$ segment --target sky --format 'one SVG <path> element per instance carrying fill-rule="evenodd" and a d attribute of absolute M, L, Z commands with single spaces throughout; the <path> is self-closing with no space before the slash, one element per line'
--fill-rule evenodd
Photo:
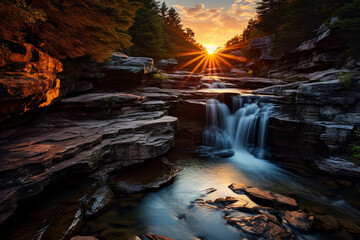
<path fill-rule="evenodd" d="M 226 42 L 234 36 L 241 33 L 246 26 L 249 19 L 255 16 L 256 0 L 179 0 L 165 0 L 166 4 L 175 8 L 180 15 L 183 25 L 192 29 L 195 33 L 195 37 L 197 41 L 204 45 L 212 45 L 223 46 Z"/>

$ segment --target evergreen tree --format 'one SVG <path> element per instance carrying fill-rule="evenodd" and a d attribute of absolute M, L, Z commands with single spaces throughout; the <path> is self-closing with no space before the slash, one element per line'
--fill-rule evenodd
<path fill-rule="evenodd" d="M 165 21 L 167 17 L 168 8 L 165 2 L 163 2 L 160 8 L 160 16 L 163 22 L 165 22 Z"/>
<path fill-rule="evenodd" d="M 134 46 L 126 50 L 126 53 L 133 56 L 142 56 L 151 57 L 157 59 L 166 58 L 168 54 L 165 46 L 168 39 L 164 31 L 163 24 L 160 18 L 159 13 L 161 13 L 161 8 L 160 10 L 156 1 L 152 0 L 135 0 L 138 2 L 142 3 L 143 7 L 139 9 L 136 13 L 135 22 L 129 30 L 129 34 L 131 35 Z"/>
<path fill-rule="evenodd" d="M 183 25 L 181 23 L 181 19 L 179 15 L 173 7 L 172 7 L 168 10 L 166 22 L 172 27 L 177 30 L 181 32 L 183 32 L 183 28 L 182 30 Z"/>

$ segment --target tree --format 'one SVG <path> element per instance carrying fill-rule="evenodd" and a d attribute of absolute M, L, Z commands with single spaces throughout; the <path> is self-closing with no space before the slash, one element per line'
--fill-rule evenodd
<path fill-rule="evenodd" d="M 195 38 L 195 34 L 193 30 L 189 28 L 186 28 L 185 31 L 185 35 L 188 41 L 192 42 L 196 42 Z"/>
<path fill-rule="evenodd" d="M 168 11 L 166 22 L 171 26 L 179 31 L 182 31 L 183 33 L 183 28 L 182 30 L 183 25 L 181 23 L 181 19 L 179 15 L 173 7 L 171 7 Z"/>
<path fill-rule="evenodd" d="M 27 4 L 25 0 L 2 0 L 0 3 L 0 38 L 18 41 L 24 41 L 24 34 L 23 29 L 31 27 L 38 22 L 46 20 L 46 13 L 43 11 L 32 6 Z"/>
<path fill-rule="evenodd" d="M 164 20 L 164 23 L 167 17 L 168 8 L 165 2 L 163 2 L 160 8 L 160 16 L 163 22 Z"/>
<path fill-rule="evenodd" d="M 340 19 L 333 24 L 332 28 L 339 30 L 349 47 L 347 53 L 357 59 L 360 59 L 360 0 L 354 0 L 346 4 L 342 7 L 336 12 L 337 15 Z"/>
<path fill-rule="evenodd" d="M 74 1 L 70 0 L 39 0 L 35 1 L 17 0 L 13 1 L 9 0 L 5 0 L 1 5 L 0 19 L 4 20 L 1 25 L 8 32 L 14 29 L 12 23 L 14 18 L 20 16 L 15 22 L 15 27 L 20 35 L 24 35 L 23 39 L 39 47 L 53 56 L 59 59 L 75 58 L 87 55 L 100 62 L 109 57 L 110 53 L 117 49 L 123 49 L 131 45 L 131 37 L 124 32 L 132 25 L 135 12 L 140 6 L 136 3 L 129 2 L 126 0 L 81 0 Z M 15 8 L 14 14 L 7 14 Z"/>
<path fill-rule="evenodd" d="M 131 36 L 134 44 L 131 48 L 127 49 L 126 51 L 129 55 L 151 57 L 155 59 L 159 59 L 167 57 L 167 50 L 165 46 L 168 39 L 164 31 L 163 24 L 159 15 L 161 13 L 161 9 L 159 10 L 157 3 L 153 0 L 135 0 L 138 2 L 142 3 L 143 6 L 136 13 L 135 22 L 128 32 Z"/>

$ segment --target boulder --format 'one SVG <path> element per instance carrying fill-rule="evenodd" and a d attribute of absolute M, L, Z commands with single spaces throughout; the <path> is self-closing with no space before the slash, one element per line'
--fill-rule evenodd
<path fill-rule="evenodd" d="M 290 239 L 295 239 L 295 236 L 287 229 L 281 225 L 282 224 L 275 219 L 277 218 L 272 218 L 264 214 L 251 217 L 239 218 L 228 218 L 227 221 L 230 225 L 233 225 L 239 229 L 243 232 L 251 235 L 255 239 L 277 239 L 281 240 Z"/>
<path fill-rule="evenodd" d="M 146 75 L 154 72 L 154 61 L 152 58 L 142 57 L 130 57 L 120 52 L 114 52 L 110 57 L 111 61 L 108 66 L 100 67 L 97 68 L 97 74 L 94 74 L 96 78 L 92 80 L 95 86 L 93 87 L 97 90 L 117 90 L 119 91 L 125 88 L 135 88 L 140 85 L 142 81 L 146 78 Z"/>
<path fill-rule="evenodd" d="M 246 194 L 251 199 L 255 202 L 260 204 L 260 205 L 273 207 L 283 209 L 281 208 L 288 209 L 296 209 L 298 205 L 297 204 L 296 200 L 276 193 L 270 192 L 270 191 L 246 185 L 233 183 L 229 187 L 232 191 L 238 194 Z"/>
<path fill-rule="evenodd" d="M 110 186 L 113 191 L 117 193 L 122 193 L 131 194 L 148 191 L 152 191 L 156 190 L 165 185 L 168 184 L 174 180 L 181 168 L 171 165 L 165 158 L 160 160 L 155 160 L 149 161 L 141 165 L 137 165 L 133 167 L 128 167 L 125 172 L 118 173 L 118 176 L 111 180 Z M 149 171 L 150 167 L 154 171 Z"/>
<path fill-rule="evenodd" d="M 296 229 L 303 231 L 309 231 L 312 226 L 314 222 L 314 217 L 312 216 L 309 217 L 306 213 L 300 210 L 296 211 L 286 211 L 284 217 L 290 226 Z"/>
<path fill-rule="evenodd" d="M 59 97 L 60 81 L 56 75 L 63 70 L 63 66 L 58 60 L 53 58 L 30 44 L 22 44 L 5 40 L 0 40 L 0 122 L 13 116 L 21 114 L 29 110 L 47 106 L 51 104 L 55 98 Z"/>
<path fill-rule="evenodd" d="M 157 67 L 164 70 L 168 70 L 175 69 L 177 67 L 178 63 L 178 61 L 176 59 L 172 58 L 168 59 L 165 59 L 167 60 L 163 59 L 159 60 L 156 64 L 156 68 Z"/>
<path fill-rule="evenodd" d="M 145 235 L 147 236 L 146 237 L 151 240 L 174 240 L 174 239 L 164 236 L 154 234 L 150 233 L 149 233 Z"/>

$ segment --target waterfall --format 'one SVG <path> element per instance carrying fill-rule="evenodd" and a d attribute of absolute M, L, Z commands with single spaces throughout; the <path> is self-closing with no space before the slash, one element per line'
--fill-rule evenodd
<path fill-rule="evenodd" d="M 233 155 L 235 151 L 247 151 L 259 158 L 266 158 L 268 154 L 266 150 L 267 146 L 266 142 L 268 133 L 268 122 L 272 107 L 270 104 L 260 102 L 258 97 L 251 96 L 247 97 L 237 96 L 232 98 L 232 113 L 229 109 L 227 105 L 216 100 L 212 99 L 207 102 L 206 109 L 206 126 L 203 135 L 203 146 L 200 152 L 203 151 L 211 152 L 212 155 L 217 155 L 223 157 L 227 157 Z"/>

